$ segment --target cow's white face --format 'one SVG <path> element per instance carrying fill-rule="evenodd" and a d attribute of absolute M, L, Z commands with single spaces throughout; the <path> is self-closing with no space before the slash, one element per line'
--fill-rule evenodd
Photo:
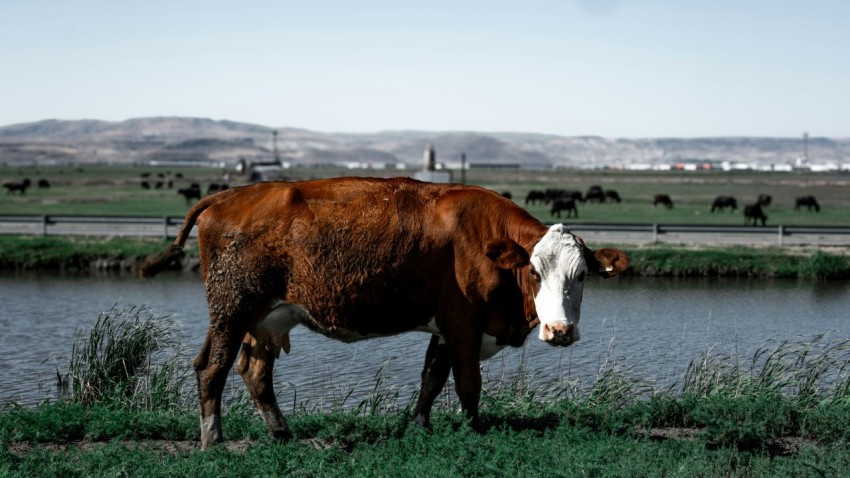
<path fill-rule="evenodd" d="M 578 327 L 584 282 L 588 271 L 588 266 L 584 257 L 584 247 L 562 224 L 555 224 L 549 230 L 535 246 L 531 254 L 529 271 L 539 288 L 534 301 L 540 324 L 539 338 L 552 345 L 567 346 L 580 339 Z"/>

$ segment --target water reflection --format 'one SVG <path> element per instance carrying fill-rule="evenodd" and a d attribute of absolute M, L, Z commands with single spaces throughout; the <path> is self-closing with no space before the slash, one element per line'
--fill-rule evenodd
<path fill-rule="evenodd" d="M 617 279 L 589 281 L 585 289 L 580 341 L 570 348 L 555 348 L 539 342 L 533 334 L 522 349 L 507 349 L 483 365 L 484 375 L 492 381 L 513 380 L 521 369 L 540 386 L 557 388 L 561 382 L 592 384 L 601 371 L 614 364 L 661 387 L 681 378 L 690 361 L 707 349 L 748 357 L 766 341 L 809 337 L 829 331 L 837 338 L 849 336 L 850 291 L 845 282 L 819 283 L 783 280 L 656 279 L 626 277 Z M 172 273 L 144 281 L 122 276 L 20 274 L 0 275 L 0 385 L 0 401 L 12 399 L 31 405 L 51 394 L 56 367 L 64 368 L 78 332 L 87 333 L 99 314 L 116 304 L 145 305 L 153 312 L 171 317 L 186 349 L 186 366 L 199 348 L 207 327 L 208 315 L 199 275 L 192 273 Z M 416 390 L 428 336 L 419 332 L 347 345 L 333 341 L 299 327 L 292 332 L 292 354 L 281 357 L 276 366 L 276 385 L 282 406 L 302 405 L 327 406 L 354 391 L 346 404 L 354 404 L 373 389 L 378 372 L 384 384 L 399 393 L 403 400 Z M 240 378 L 230 378 L 230 387 L 243 390 Z"/>

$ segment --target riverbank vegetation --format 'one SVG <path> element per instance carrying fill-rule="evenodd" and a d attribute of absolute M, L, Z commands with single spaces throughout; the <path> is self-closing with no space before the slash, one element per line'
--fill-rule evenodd
<path fill-rule="evenodd" d="M 80 337 L 73 347 L 72 359 L 56 371 L 66 397 L 29 408 L 7 403 L 0 411 L 0 475 L 17 476 L 416 476 L 846 476 L 850 470 L 850 340 L 819 336 L 767 345 L 748 358 L 708 351 L 692 359 L 684 376 L 662 390 L 614 364 L 601 371 L 599 381 L 584 388 L 568 381 L 543 388 L 522 376 L 486 383 L 481 402 L 485 434 L 475 434 L 465 425 L 450 389 L 443 393 L 432 416 L 433 430 L 426 431 L 410 424 L 411 405 L 379 381 L 370 396 L 353 405 L 321 410 L 297 403 L 286 410 L 297 439 L 284 445 L 266 438 L 264 426 L 243 392 L 229 397 L 223 422 L 227 445 L 200 452 L 196 402 L 187 359 L 175 368 L 178 344 L 173 343 L 168 319 L 151 314 L 142 307 L 110 310 L 99 317 L 90 333 Z"/>
<path fill-rule="evenodd" d="M 850 255 L 837 251 L 829 252 L 818 249 L 804 249 L 792 247 L 692 247 L 661 245 L 616 245 L 629 253 L 631 265 L 627 275 L 670 277 L 728 277 L 795 278 L 823 280 L 850 279 Z M 164 249 L 171 241 L 154 238 L 118 237 L 104 238 L 92 237 L 28 236 L 0 236 L 0 270 L 17 271 L 110 271 L 134 273 L 139 261 Z M 186 258 L 176 268 L 197 269 L 198 261 L 194 242 L 190 240 Z"/>

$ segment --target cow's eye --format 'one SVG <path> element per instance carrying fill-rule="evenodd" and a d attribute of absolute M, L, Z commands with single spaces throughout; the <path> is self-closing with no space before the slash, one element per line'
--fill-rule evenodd
<path fill-rule="evenodd" d="M 584 281 L 586 277 L 586 271 L 582 271 L 577 278 L 578 282 L 584 282 Z"/>
<path fill-rule="evenodd" d="M 536 281 L 540 281 L 540 276 L 539 274 L 533 266 L 529 266 L 529 275 Z"/>

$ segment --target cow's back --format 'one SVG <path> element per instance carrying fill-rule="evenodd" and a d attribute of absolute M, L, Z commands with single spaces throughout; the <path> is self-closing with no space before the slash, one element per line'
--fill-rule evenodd
<path fill-rule="evenodd" d="M 499 215 L 504 206 L 520 209 L 494 192 L 460 186 L 423 183 L 405 178 L 392 179 L 339 178 L 317 181 L 289 183 L 280 182 L 264 183 L 223 191 L 223 200 L 209 207 L 198 219 L 203 268 L 208 291 L 217 274 L 233 274 L 229 282 L 251 289 L 263 289 L 255 295 L 265 298 L 269 296 L 300 305 L 313 319 L 312 327 L 326 332 L 332 329 L 349 330 L 364 336 L 396 333 L 426 324 L 435 314 L 438 297 L 448 282 L 455 280 L 458 244 L 473 242 L 477 236 L 500 234 L 485 230 L 500 222 L 493 217 L 481 218 L 485 214 Z"/>

